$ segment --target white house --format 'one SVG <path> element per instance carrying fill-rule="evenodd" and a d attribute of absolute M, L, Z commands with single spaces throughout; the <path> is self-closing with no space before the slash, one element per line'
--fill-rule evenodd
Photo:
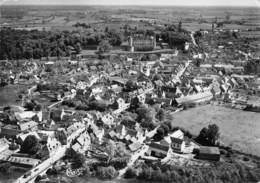
<path fill-rule="evenodd" d="M 90 135 L 89 137 L 88 133 L 84 132 L 86 133 L 83 133 L 77 138 L 75 143 L 72 147 L 73 150 L 77 152 L 83 153 L 88 149 L 89 149 L 91 141 L 90 140 Z"/>
<path fill-rule="evenodd" d="M 184 151 L 185 147 L 185 141 L 182 139 L 171 137 L 171 146 L 172 150 L 176 152 L 181 153 Z"/>

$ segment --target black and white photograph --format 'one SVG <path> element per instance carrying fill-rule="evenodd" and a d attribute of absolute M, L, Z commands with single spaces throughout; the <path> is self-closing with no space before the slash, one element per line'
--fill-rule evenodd
<path fill-rule="evenodd" d="M 76 0 L 0 0 L 0 183 L 260 183 L 260 0 Z"/>

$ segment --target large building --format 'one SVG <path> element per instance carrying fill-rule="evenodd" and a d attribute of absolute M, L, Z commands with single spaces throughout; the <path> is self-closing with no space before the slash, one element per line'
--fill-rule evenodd
<path fill-rule="evenodd" d="M 151 51 L 155 49 L 156 45 L 156 41 L 155 37 L 151 36 L 130 36 L 128 39 L 128 41 L 123 43 L 122 46 L 122 47 L 124 50 L 133 52 L 136 51 Z"/>

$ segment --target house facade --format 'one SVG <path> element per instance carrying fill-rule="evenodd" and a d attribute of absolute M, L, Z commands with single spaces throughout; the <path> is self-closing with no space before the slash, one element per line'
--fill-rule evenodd
<path fill-rule="evenodd" d="M 183 152 L 185 147 L 185 143 L 183 139 L 172 137 L 171 138 L 171 147 L 174 152 L 182 153 Z"/>
<path fill-rule="evenodd" d="M 164 158 L 166 157 L 170 147 L 170 145 L 167 141 L 163 140 L 161 140 L 161 141 L 157 143 L 158 142 L 152 142 L 149 146 L 149 148 L 147 152 L 147 155 L 152 156 L 159 158 Z"/>

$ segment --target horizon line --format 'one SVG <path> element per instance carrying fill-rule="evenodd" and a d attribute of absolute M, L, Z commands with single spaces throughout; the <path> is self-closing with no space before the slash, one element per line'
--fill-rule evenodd
<path fill-rule="evenodd" d="M 121 6 L 126 7 L 133 6 L 137 7 L 136 6 L 144 7 L 142 6 L 153 7 L 163 7 L 167 6 L 176 7 L 247 7 L 256 8 L 260 8 L 260 7 L 251 5 L 174 5 L 170 4 L 152 5 L 139 4 L 139 5 L 132 4 L 128 4 L 124 5 L 120 4 L 116 5 L 117 4 L 112 5 L 106 4 L 18 4 L 11 4 L 7 3 L 7 4 L 4 3 L 0 5 L 3 6 L 102 6 L 111 6 L 109 7 L 116 6 Z"/>

